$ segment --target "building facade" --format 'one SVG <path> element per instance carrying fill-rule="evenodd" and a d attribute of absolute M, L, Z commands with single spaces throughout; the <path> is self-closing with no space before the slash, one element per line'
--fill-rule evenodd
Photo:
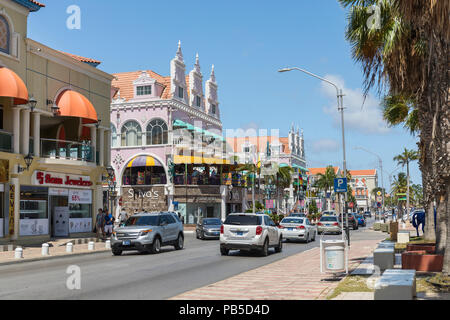
<path fill-rule="evenodd" d="M 236 162 L 243 164 L 254 163 L 261 167 L 261 177 L 256 177 L 258 186 L 258 191 L 255 196 L 257 201 L 265 205 L 266 209 L 277 209 L 277 212 L 286 214 L 288 211 L 304 208 L 306 191 L 307 179 L 306 159 L 305 155 L 303 131 L 300 134 L 300 129 L 295 130 L 293 124 L 287 137 L 280 137 L 275 135 L 267 136 L 257 136 L 231 137 L 227 136 L 227 145 L 233 151 L 232 155 Z M 274 175 L 279 169 L 285 167 L 291 167 L 293 170 L 290 184 L 281 190 L 273 190 L 272 186 L 273 182 L 269 177 Z M 247 196 L 247 202 L 250 207 L 253 200 L 251 190 L 249 190 Z"/>
<path fill-rule="evenodd" d="M 50 48 L 27 37 L 27 16 L 45 6 L 33 0 L 0 0 L 0 241 L 49 239 L 54 236 L 68 236 L 75 233 L 92 232 L 96 209 L 102 207 L 102 181 L 109 158 L 108 146 L 109 136 L 109 107 L 112 93 L 111 86 L 112 76 L 97 69 L 99 61 L 65 53 Z"/>
<path fill-rule="evenodd" d="M 376 195 L 373 195 L 373 190 L 378 187 L 378 177 L 376 169 L 372 169 L 368 170 L 351 170 L 350 173 L 352 177 L 350 184 L 352 188 L 353 195 L 355 196 L 358 208 L 360 209 L 364 209 L 364 211 L 370 211 L 370 209 L 374 207 L 376 200 Z"/>
<path fill-rule="evenodd" d="M 213 65 L 209 79 L 203 88 L 203 79 L 198 54 L 193 69 L 187 74 L 180 42 L 175 56 L 170 63 L 170 76 L 163 76 L 150 70 L 114 74 L 113 86 L 119 90 L 111 103 L 111 157 L 116 176 L 119 199 L 116 214 L 122 209 L 128 212 L 172 210 L 178 211 L 186 224 L 193 224 L 203 217 L 220 217 L 224 219 L 227 213 L 242 209 L 242 189 L 239 184 L 228 179 L 232 171 L 232 165 L 228 158 L 222 133 L 221 111 L 218 95 L 218 86 Z"/>

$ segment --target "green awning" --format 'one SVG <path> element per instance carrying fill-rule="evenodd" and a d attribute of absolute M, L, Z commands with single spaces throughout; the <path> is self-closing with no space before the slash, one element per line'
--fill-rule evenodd
<path fill-rule="evenodd" d="M 293 168 L 296 168 L 301 170 L 305 172 L 308 172 L 309 170 L 303 167 L 296 164 L 293 164 Z"/>
<path fill-rule="evenodd" d="M 173 125 L 173 126 L 177 128 L 181 128 L 200 133 L 206 136 L 210 136 L 216 139 L 217 140 L 225 141 L 225 138 L 222 136 L 208 131 L 194 126 L 190 124 L 180 120 L 174 120 Z"/>
<path fill-rule="evenodd" d="M 289 167 L 289 165 L 284 163 L 282 163 L 278 166 L 281 168 L 285 167 Z"/>

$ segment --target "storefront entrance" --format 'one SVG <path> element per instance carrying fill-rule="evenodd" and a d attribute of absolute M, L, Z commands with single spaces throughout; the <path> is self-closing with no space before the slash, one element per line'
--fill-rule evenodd
<path fill-rule="evenodd" d="M 69 227 L 70 213 L 68 203 L 68 196 L 50 196 L 49 206 L 49 210 L 51 215 L 51 225 L 52 235 L 50 236 L 57 237 L 64 237 L 69 236 Z"/>

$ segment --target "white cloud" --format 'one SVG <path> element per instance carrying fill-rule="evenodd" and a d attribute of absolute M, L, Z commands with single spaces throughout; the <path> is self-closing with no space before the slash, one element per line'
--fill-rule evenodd
<path fill-rule="evenodd" d="M 341 77 L 333 75 L 328 75 L 324 77 L 339 86 L 338 87 L 342 88 L 344 95 L 344 121 L 345 129 L 351 129 L 366 134 L 385 134 L 390 132 L 390 131 L 382 117 L 382 113 L 380 107 L 380 102 L 376 98 L 369 94 L 364 103 L 364 95 L 361 89 L 354 89 L 346 88 L 344 80 Z M 323 109 L 325 113 L 332 116 L 336 127 L 341 127 L 341 119 L 340 112 L 338 112 L 337 105 L 336 89 L 332 86 L 324 82 L 322 84 L 321 91 L 328 97 L 330 101 L 329 105 Z"/>

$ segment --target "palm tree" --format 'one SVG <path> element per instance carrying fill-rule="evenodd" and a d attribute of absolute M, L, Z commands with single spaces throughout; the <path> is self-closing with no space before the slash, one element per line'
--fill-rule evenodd
<path fill-rule="evenodd" d="M 348 20 L 347 38 L 351 44 L 354 59 L 362 64 L 365 78 L 365 92 L 376 85 L 380 93 L 385 86 L 389 86 L 389 95 L 405 97 L 414 102 L 414 109 L 417 109 L 418 128 L 420 132 L 420 165 L 424 189 L 424 200 L 426 204 L 427 222 L 426 237 L 433 238 L 433 201 L 436 201 L 438 214 L 441 218 L 437 236 L 437 252 L 445 252 L 444 272 L 450 275 L 450 249 L 446 251 L 446 242 L 450 240 L 450 219 L 450 207 L 446 203 L 450 189 L 450 165 L 448 148 L 442 147 L 450 144 L 448 116 L 449 109 L 448 50 L 450 35 L 449 17 L 450 1 L 396 0 L 339 0 L 344 7 L 352 7 Z M 368 24 L 374 11 L 370 10 L 375 4 L 379 10 L 379 24 Z"/>
<path fill-rule="evenodd" d="M 406 193 L 407 197 L 406 212 L 407 216 L 409 217 L 410 191 L 410 187 L 409 189 L 410 184 L 409 163 L 412 161 L 418 160 L 418 152 L 414 150 L 409 150 L 405 148 L 403 153 L 394 157 L 393 161 L 397 161 L 398 165 L 402 165 L 403 168 L 406 164 L 407 172 L 407 186 Z"/>
<path fill-rule="evenodd" d="M 393 195 L 395 195 L 393 197 L 398 206 L 398 207 L 402 214 L 401 214 L 403 217 L 403 206 L 401 203 L 399 199 L 399 194 L 405 194 L 407 191 L 407 176 L 405 173 L 401 172 L 401 174 L 400 172 L 396 178 L 394 175 L 394 179 L 391 186 Z"/>
<path fill-rule="evenodd" d="M 334 188 L 334 179 L 337 178 L 335 171 L 333 166 L 328 166 L 324 174 L 318 173 L 318 178 L 316 184 L 317 188 L 324 191 L 327 196 L 328 192 Z M 327 199 L 327 210 L 330 210 L 329 206 L 329 202 Z"/>

